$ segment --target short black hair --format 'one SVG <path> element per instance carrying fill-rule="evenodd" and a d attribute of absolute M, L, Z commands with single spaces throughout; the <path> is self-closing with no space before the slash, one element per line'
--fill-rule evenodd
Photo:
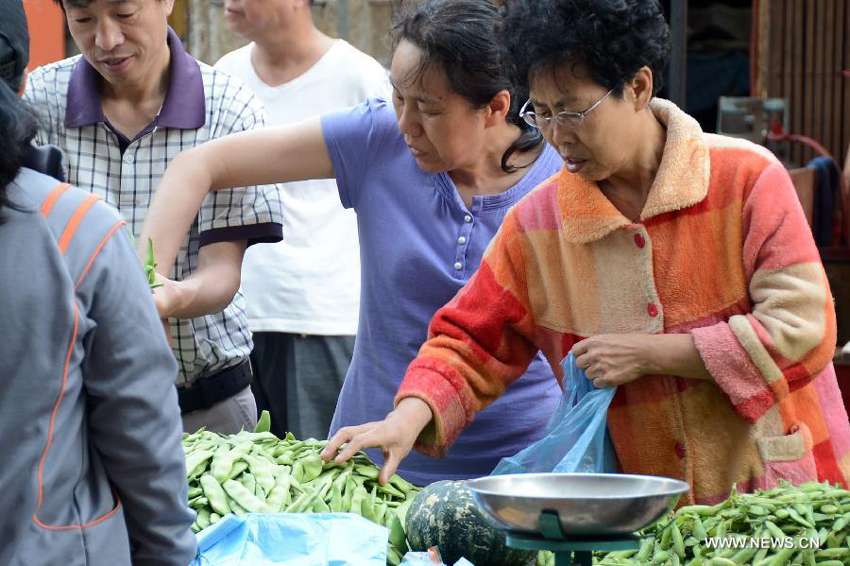
<path fill-rule="evenodd" d="M 9 199 L 7 193 L 7 187 L 16 178 L 23 164 L 32 141 L 37 133 L 37 120 L 35 114 L 4 81 L 0 81 L 0 225 L 3 221 L 2 214 L 3 207 L 17 208 Z"/>
<path fill-rule="evenodd" d="M 662 85 L 662 73 L 667 64 L 670 51 L 670 31 L 657 0 L 504 0 L 502 10 L 502 23 L 499 29 L 499 38 L 510 54 L 516 80 L 527 86 L 535 76 L 552 72 L 565 65 L 582 65 L 595 82 L 621 96 L 626 82 L 632 79 L 643 66 L 647 66 L 653 74 L 653 95 L 657 94 Z"/>
<path fill-rule="evenodd" d="M 417 2 L 398 2 L 394 5 L 392 35 L 393 52 L 403 39 L 421 49 L 422 55 L 414 80 L 418 80 L 428 68 L 438 69 L 444 74 L 452 91 L 465 99 L 476 109 L 488 105 L 497 93 L 506 90 L 511 94 L 511 107 L 506 117 L 508 122 L 519 127 L 523 132 L 502 157 L 502 170 L 512 173 L 516 168 L 506 164 L 515 151 L 529 151 L 544 142 L 541 133 L 524 122 L 519 116 L 519 109 L 528 97 L 528 90 L 515 83 L 507 61 L 506 52 L 496 39 L 496 30 L 499 20 L 498 8 L 489 0 L 425 0 Z"/>

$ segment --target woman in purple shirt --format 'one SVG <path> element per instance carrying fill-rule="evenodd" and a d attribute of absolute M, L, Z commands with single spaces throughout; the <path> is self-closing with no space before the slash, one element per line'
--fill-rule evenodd
<path fill-rule="evenodd" d="M 392 103 L 376 100 L 297 124 L 238 134 L 212 141 L 178 156 L 165 175 L 149 211 L 140 242 L 151 236 L 156 244 L 158 265 L 171 265 L 179 243 L 207 192 L 227 187 L 335 177 L 343 206 L 357 211 L 361 254 L 362 283 L 360 315 L 354 353 L 332 424 L 331 435 L 341 428 L 382 419 L 393 407 L 393 397 L 408 365 L 426 338 L 428 323 L 435 312 L 453 297 L 475 271 L 509 207 L 561 168 L 560 158 L 518 115 L 519 106 L 528 96 L 513 86 L 493 31 L 498 19 L 497 9 L 487 0 L 428 0 L 396 18 L 391 76 L 394 92 Z M 406 459 L 398 472 L 413 483 L 425 484 L 442 479 L 460 479 L 489 474 L 501 458 L 515 453 L 539 438 L 561 393 L 547 363 L 539 356 L 525 375 L 466 429 L 443 460 L 415 454 Z M 164 300 L 180 300 L 168 297 L 168 286 L 160 290 Z M 369 454 L 380 465 L 380 450 Z"/>

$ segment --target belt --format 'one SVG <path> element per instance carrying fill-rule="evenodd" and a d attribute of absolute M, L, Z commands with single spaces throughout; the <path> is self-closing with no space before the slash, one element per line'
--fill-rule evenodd
<path fill-rule="evenodd" d="M 249 361 L 246 360 L 235 366 L 224 369 L 212 375 L 200 378 L 188 386 L 184 387 L 177 387 L 179 405 L 183 414 L 199 410 L 208 409 L 217 403 L 229 398 L 249 386 L 252 380 L 252 373 Z"/>

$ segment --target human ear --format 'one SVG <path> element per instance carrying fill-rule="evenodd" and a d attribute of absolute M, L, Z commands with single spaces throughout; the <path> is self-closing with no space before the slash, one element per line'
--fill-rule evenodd
<path fill-rule="evenodd" d="M 496 125 L 504 121 L 511 108 L 511 96 L 508 90 L 502 90 L 495 95 L 488 104 L 486 109 L 487 113 L 486 119 L 488 128 L 490 126 Z"/>
<path fill-rule="evenodd" d="M 647 107 L 653 95 L 653 79 L 652 72 L 648 66 L 644 66 L 639 69 L 635 75 L 627 84 L 636 110 L 642 110 Z"/>

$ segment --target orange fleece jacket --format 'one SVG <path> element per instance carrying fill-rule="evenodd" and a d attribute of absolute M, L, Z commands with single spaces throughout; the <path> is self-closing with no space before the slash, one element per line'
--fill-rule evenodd
<path fill-rule="evenodd" d="M 677 477 L 691 483 L 690 502 L 712 503 L 726 498 L 734 482 L 742 491 L 768 487 L 785 478 L 795 483 L 816 479 L 846 486 L 850 471 L 850 424 L 840 396 L 831 360 L 836 344 L 836 323 L 831 295 L 819 255 L 786 170 L 767 150 L 746 141 L 703 133 L 696 121 L 667 101 L 655 99 L 650 108 L 668 130 L 661 164 L 638 223 L 631 223 L 602 194 L 596 185 L 564 170 L 531 192 L 510 211 L 474 277 L 431 321 L 428 340 L 409 367 L 395 401 L 414 395 L 430 404 L 435 420 L 419 437 L 416 448 L 429 454 L 443 454 L 462 428 L 521 375 L 539 348 L 561 380 L 559 363 L 577 340 L 602 333 L 691 333 L 713 380 L 697 380 L 665 375 L 648 375 L 619 387 L 607 417 L 622 472 Z"/>

